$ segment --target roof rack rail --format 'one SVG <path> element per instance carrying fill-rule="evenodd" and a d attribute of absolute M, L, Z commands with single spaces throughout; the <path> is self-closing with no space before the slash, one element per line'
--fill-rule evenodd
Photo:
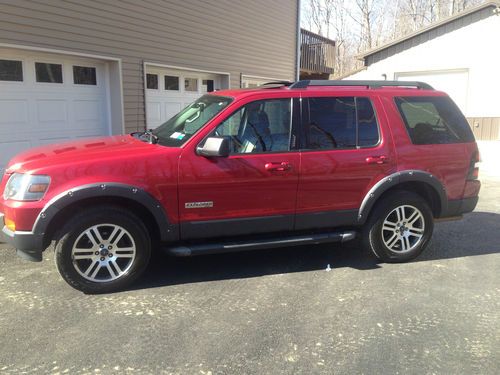
<path fill-rule="evenodd" d="M 414 87 L 420 89 L 430 90 L 434 90 L 433 87 L 426 83 L 417 81 L 397 81 L 375 80 L 300 80 L 291 85 L 289 89 L 295 89 L 306 88 L 310 86 L 365 86 L 368 88 L 395 87 Z"/>
<path fill-rule="evenodd" d="M 260 85 L 259 87 L 272 86 L 287 86 L 285 87 L 291 86 L 295 83 L 294 82 L 288 81 L 269 81 L 271 82 L 267 82 Z"/>

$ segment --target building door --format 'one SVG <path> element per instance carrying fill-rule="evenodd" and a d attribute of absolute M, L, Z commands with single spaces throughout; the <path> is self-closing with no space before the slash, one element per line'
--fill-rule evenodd
<path fill-rule="evenodd" d="M 147 128 L 152 129 L 157 127 L 172 117 L 185 107 L 206 93 L 225 88 L 227 88 L 229 83 L 228 76 L 223 74 L 207 73 L 195 71 L 172 69 L 146 65 L 146 102 Z"/>
<path fill-rule="evenodd" d="M 110 120 L 108 93 L 108 70 L 104 61 L 82 58 L 60 54 L 54 54 L 5 48 L 0 50 L 0 174 L 13 155 L 32 147 L 74 139 L 106 135 L 110 134 Z"/>

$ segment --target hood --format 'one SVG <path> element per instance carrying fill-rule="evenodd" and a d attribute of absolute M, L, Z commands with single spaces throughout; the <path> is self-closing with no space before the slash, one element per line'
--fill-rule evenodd
<path fill-rule="evenodd" d="M 73 164 L 83 162 L 88 162 L 126 156 L 138 156 L 146 152 L 150 152 L 162 146 L 147 143 L 139 140 L 129 135 L 124 135 L 120 136 L 116 136 L 84 139 L 80 140 L 38 147 L 30 149 L 15 156 L 9 163 L 6 169 L 6 173 L 21 172 L 31 172 L 35 173 L 48 167 L 64 164 Z"/>

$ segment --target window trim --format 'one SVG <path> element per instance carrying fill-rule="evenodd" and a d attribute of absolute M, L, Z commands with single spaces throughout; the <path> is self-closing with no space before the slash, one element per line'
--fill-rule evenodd
<path fill-rule="evenodd" d="M 160 75 L 161 74 L 157 73 L 146 72 L 145 78 L 146 80 L 145 84 L 146 88 L 146 90 L 159 91 L 160 89 Z M 157 87 L 156 89 L 152 88 L 148 88 L 147 85 L 147 76 L 150 75 L 156 75 L 157 77 Z"/>
<path fill-rule="evenodd" d="M 165 91 L 174 93 L 180 93 L 184 92 L 181 90 L 181 76 L 179 75 L 174 75 L 170 74 L 166 73 L 168 74 L 163 74 L 163 90 L 161 91 Z M 167 77 L 173 77 L 177 78 L 178 82 L 177 81 L 178 87 L 178 89 L 176 90 L 171 89 L 167 89 L 166 80 Z"/>
<path fill-rule="evenodd" d="M 220 125 L 247 105 L 260 101 L 281 100 L 290 100 L 290 107 L 291 105 L 290 116 L 291 126 L 289 139 L 288 150 L 284 151 L 257 152 L 247 153 L 239 153 L 231 154 L 225 158 L 246 157 L 257 155 L 285 154 L 293 152 L 301 152 L 298 146 L 300 143 L 300 138 L 299 133 L 302 121 L 301 116 L 301 104 L 302 98 L 296 97 L 277 97 L 275 98 L 269 98 L 253 100 L 246 102 L 231 112 L 217 123 L 211 131 L 198 142 L 194 148 L 194 151 L 197 156 L 204 157 L 200 155 L 196 154 L 196 150 L 206 141 L 206 139 L 213 135 L 215 131 Z M 292 138 L 294 134 L 297 139 L 295 146 L 292 148 Z M 297 109 L 298 113 L 295 112 Z"/>
<path fill-rule="evenodd" d="M 41 60 L 34 59 L 33 62 L 33 79 L 35 84 L 40 85 L 65 85 L 67 84 L 67 80 L 65 76 L 66 75 L 65 71 L 66 67 L 65 63 L 61 62 L 57 62 L 43 59 Z M 61 70 L 62 82 L 39 82 L 37 79 L 36 69 L 36 65 L 37 63 L 46 64 L 61 65 Z M 71 81 L 73 81 L 72 78 Z"/>
<path fill-rule="evenodd" d="M 182 92 L 184 93 L 191 94 L 200 93 L 201 90 L 200 79 L 199 77 L 194 77 L 186 75 L 183 75 L 182 78 L 183 83 L 182 86 Z M 186 80 L 195 80 L 196 82 L 196 90 L 186 90 Z"/>
<path fill-rule="evenodd" d="M 12 61 L 16 61 L 21 62 L 22 74 L 22 79 L 21 81 L 1 80 L 0 81 L 1 84 L 17 84 L 17 85 L 21 84 L 25 84 L 27 81 L 27 76 L 26 63 L 24 58 L 9 57 L 8 55 L 5 57 L 0 58 L 0 60 Z"/>
<path fill-rule="evenodd" d="M 300 139 L 299 143 L 301 152 L 347 151 L 352 150 L 370 149 L 377 148 L 382 142 L 382 135 L 378 112 L 376 106 L 372 97 L 361 95 L 357 96 L 351 95 L 334 95 L 330 96 L 309 96 L 300 99 L 308 100 L 306 104 L 302 105 L 302 109 Z M 310 117 L 310 106 L 309 99 L 322 98 L 328 99 L 329 98 L 333 99 L 342 98 L 353 98 L 355 106 L 356 128 L 356 146 L 352 147 L 319 149 L 306 148 L 306 142 L 307 138 L 306 131 L 306 124 Z M 358 119 L 358 112 L 357 99 L 366 98 L 370 103 L 374 112 L 376 121 L 378 136 L 377 144 L 365 146 L 359 146 L 358 131 L 359 126 Z"/>
<path fill-rule="evenodd" d="M 98 69 L 96 65 L 88 64 L 84 66 L 80 64 L 79 66 L 77 63 L 72 63 L 71 66 L 71 71 L 72 85 L 79 87 L 100 87 L 100 80 L 98 76 L 99 76 Z M 74 76 L 74 67 L 93 68 L 95 69 L 95 72 L 96 84 L 79 84 L 75 83 Z M 63 84 L 64 82 L 64 70 L 63 72 Z"/>

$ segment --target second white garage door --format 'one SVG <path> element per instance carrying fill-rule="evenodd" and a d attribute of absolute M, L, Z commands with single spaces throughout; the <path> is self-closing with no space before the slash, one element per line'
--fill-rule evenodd
<path fill-rule="evenodd" d="M 72 139 L 105 135 L 110 134 L 106 67 L 105 62 L 57 54 L 51 54 L 13 49 L 0 49 L 0 173 L 13 155 L 32 147 Z"/>
<path fill-rule="evenodd" d="M 225 74 L 202 72 L 168 68 L 146 65 L 146 103 L 147 125 L 148 129 L 153 129 L 160 125 L 172 117 L 185 107 L 207 92 L 227 88 L 229 83 L 229 76 Z"/>

